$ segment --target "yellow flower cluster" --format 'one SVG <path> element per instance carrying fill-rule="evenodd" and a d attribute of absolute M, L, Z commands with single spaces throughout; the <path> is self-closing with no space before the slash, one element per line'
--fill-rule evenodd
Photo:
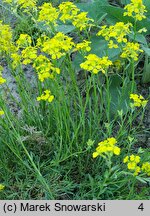
<path fill-rule="evenodd" d="M 106 40 L 110 42 L 108 44 L 109 48 L 118 48 L 118 44 L 117 46 L 116 42 L 118 43 L 122 43 L 122 42 L 126 43 L 127 41 L 127 37 L 126 39 L 127 34 L 129 34 L 131 32 L 130 27 L 132 27 L 132 24 L 130 23 L 124 24 L 126 23 L 121 22 L 117 22 L 115 25 L 107 27 L 106 25 L 102 26 L 100 31 L 96 34 L 99 36 L 103 36 L 105 39 Z M 116 40 L 114 44 L 114 39 Z"/>
<path fill-rule="evenodd" d="M 120 148 L 114 145 L 117 143 L 117 140 L 113 137 L 110 138 L 107 138 L 107 139 L 99 143 L 98 142 L 98 147 L 97 147 L 95 152 L 93 154 L 93 158 L 96 158 L 98 156 L 102 156 L 103 154 L 107 154 L 106 155 L 111 153 L 113 156 L 113 154 L 118 155 L 120 154 Z"/>
<path fill-rule="evenodd" d="M 31 38 L 28 34 L 20 34 L 19 38 L 16 42 L 16 43 L 19 49 L 20 48 L 24 48 L 28 46 L 31 46 L 31 41 L 32 43 Z"/>
<path fill-rule="evenodd" d="M 0 21 L 0 54 L 4 53 L 9 54 L 13 49 L 14 51 L 14 46 L 12 42 L 12 31 L 9 25 L 6 25 L 2 24 L 2 21 Z"/>
<path fill-rule="evenodd" d="M 140 162 L 140 157 L 136 155 L 135 155 L 131 154 L 133 155 L 127 156 L 125 157 L 123 161 L 124 163 L 128 163 L 127 164 L 128 169 L 134 171 L 134 175 L 137 176 L 141 170 L 140 166 L 136 165 Z"/>
<path fill-rule="evenodd" d="M 106 72 L 106 71 L 111 64 L 112 66 L 112 63 L 108 58 L 107 56 L 100 58 L 94 54 L 88 54 L 90 55 L 84 57 L 87 59 L 85 62 L 84 62 L 80 64 L 80 67 L 85 70 L 89 71 L 95 74 L 96 74 L 100 71 L 105 74 Z"/>
<path fill-rule="evenodd" d="M 14 1 L 12 0 L 3 0 L 3 2 L 10 4 Z"/>
<path fill-rule="evenodd" d="M 12 62 L 12 67 L 15 69 L 19 64 L 20 66 L 21 60 L 21 55 L 20 55 L 17 53 L 13 53 L 11 54 Z"/>
<path fill-rule="evenodd" d="M 12 67 L 15 69 L 19 64 L 20 66 L 20 63 L 22 63 L 26 65 L 34 62 L 34 61 L 37 57 L 37 47 L 35 46 L 36 47 L 31 46 L 32 42 L 31 36 L 27 34 L 20 34 L 20 35 L 17 41 L 16 42 L 16 50 L 15 48 L 11 54 L 12 63 Z M 20 55 L 20 52 L 16 52 L 21 48 L 22 50 Z"/>
<path fill-rule="evenodd" d="M 5 186 L 1 184 L 0 185 L 0 191 L 4 190 Z"/>
<path fill-rule="evenodd" d="M 84 29 L 85 29 L 89 26 L 90 26 L 89 22 L 93 22 L 94 20 L 87 17 L 87 12 L 80 12 L 80 9 L 75 5 L 71 2 L 63 2 L 63 3 L 59 5 L 60 13 L 61 15 L 60 20 L 64 22 L 64 23 L 68 20 L 72 22 L 73 25 L 81 31 Z M 79 12 L 81 13 L 78 13 Z"/>
<path fill-rule="evenodd" d="M 60 13 L 61 15 L 60 20 L 64 22 L 65 24 L 66 20 L 73 20 L 74 18 L 80 10 L 78 7 L 71 2 L 62 2 L 59 6 Z"/>
<path fill-rule="evenodd" d="M 17 4 L 21 6 L 21 8 L 26 8 L 31 9 L 36 7 L 36 0 L 27 0 L 29 1 L 25 0 L 18 0 L 17 3 Z"/>
<path fill-rule="evenodd" d="M 41 82 L 42 82 L 46 79 L 49 78 L 53 79 L 55 75 L 56 74 L 60 74 L 60 70 L 59 68 L 55 68 L 48 58 L 46 56 L 40 55 L 35 59 L 33 66 L 36 70 L 38 73 L 38 77 Z"/>
<path fill-rule="evenodd" d="M 74 42 L 72 42 L 72 38 L 69 37 L 60 32 L 58 32 L 54 37 L 50 39 L 51 38 L 45 37 L 43 43 L 41 41 L 41 44 L 39 39 L 38 41 L 38 45 L 41 46 L 41 50 L 46 53 L 50 55 L 51 55 L 52 60 L 53 59 L 57 59 L 62 58 L 60 57 L 67 55 L 65 54 L 71 50 L 73 46 L 75 46 Z"/>
<path fill-rule="evenodd" d="M 0 116 L 4 115 L 4 111 L 2 110 L 0 110 Z"/>
<path fill-rule="evenodd" d="M 0 73 L 0 85 L 6 82 L 6 78 L 5 80 L 1 75 Z"/>
<path fill-rule="evenodd" d="M 18 6 L 19 6 L 24 9 L 25 9 L 24 12 L 28 12 L 28 10 L 35 8 L 36 8 L 36 0 L 15 0 L 17 1 L 11 0 L 3 0 L 4 2 L 10 4 L 14 3 Z"/>
<path fill-rule="evenodd" d="M 0 85 L 6 82 L 6 79 L 3 78 L 2 75 L 3 68 L 0 64 Z"/>
<path fill-rule="evenodd" d="M 36 47 L 34 47 L 28 46 L 30 47 L 26 47 L 23 51 L 22 49 L 22 55 L 21 55 L 23 60 L 22 63 L 26 65 L 32 63 L 35 58 L 36 60 L 37 56 L 37 51 Z"/>
<path fill-rule="evenodd" d="M 48 24 L 51 24 L 56 25 L 56 22 L 58 18 L 59 14 L 59 13 L 55 7 L 53 7 L 51 3 L 45 3 L 40 7 L 38 7 L 42 10 L 39 11 L 39 14 L 38 21 L 44 21 Z"/>
<path fill-rule="evenodd" d="M 32 47 L 31 45 L 32 43 L 31 36 L 27 34 L 20 34 L 20 35 L 17 41 L 16 42 L 16 46 L 12 53 L 11 52 L 12 63 L 12 67 L 15 69 L 19 64 L 20 66 L 21 60 L 23 60 L 22 63 L 26 65 L 27 64 L 33 63 L 32 62 L 37 56 L 37 52 L 36 47 Z M 21 53 L 21 55 L 16 51 L 19 51 L 20 48 L 23 49 Z"/>
<path fill-rule="evenodd" d="M 142 107 L 140 106 L 145 107 L 148 101 L 147 99 L 146 101 L 142 95 L 132 94 L 130 94 L 130 99 L 133 99 L 134 103 L 130 105 L 132 106 L 130 107 Z"/>
<path fill-rule="evenodd" d="M 132 17 L 136 20 L 142 21 L 141 20 L 146 18 L 147 17 L 143 14 L 148 11 L 144 8 L 147 8 L 143 5 L 143 1 L 141 0 L 131 0 L 131 3 L 125 6 L 124 9 L 128 11 L 126 12 L 124 12 L 124 16 L 127 16 Z"/>
<path fill-rule="evenodd" d="M 72 22 L 73 25 L 81 31 L 84 29 L 86 29 L 89 25 L 90 20 L 92 23 L 94 20 L 87 17 L 87 12 L 82 12 L 77 15 L 75 17 Z"/>
<path fill-rule="evenodd" d="M 54 95 L 52 95 L 50 90 L 45 90 L 43 94 L 41 96 L 37 97 L 37 101 L 43 100 L 44 101 L 52 102 L 54 98 Z"/>
<path fill-rule="evenodd" d="M 74 50 L 75 51 L 81 51 L 79 50 L 88 52 L 92 49 L 91 48 L 89 45 L 92 43 L 89 41 L 84 40 L 83 42 L 76 44 L 76 46 Z"/>
<path fill-rule="evenodd" d="M 140 29 L 139 28 L 138 33 L 147 32 L 147 29 L 145 27 Z"/>
<path fill-rule="evenodd" d="M 136 61 L 138 60 L 138 56 L 139 52 L 144 52 L 142 51 L 144 50 L 140 49 L 140 45 L 137 43 L 129 42 L 128 41 L 124 47 L 123 46 L 123 51 L 121 55 L 120 56 L 121 58 L 125 58 L 132 59 L 135 61 Z"/>
<path fill-rule="evenodd" d="M 1 74 L 0 75 L 0 85 L 6 82 L 6 79 L 3 78 Z"/>
<path fill-rule="evenodd" d="M 118 70 L 122 67 L 121 62 L 120 60 L 116 60 L 113 62 L 113 66 Z"/>
<path fill-rule="evenodd" d="M 149 177 L 150 175 L 150 163 L 149 162 L 145 162 L 144 164 L 143 162 L 142 168 L 141 168 L 143 172 L 145 172 Z"/>

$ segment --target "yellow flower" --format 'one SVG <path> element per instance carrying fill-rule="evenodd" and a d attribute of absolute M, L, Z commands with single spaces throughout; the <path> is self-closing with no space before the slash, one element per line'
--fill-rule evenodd
<path fill-rule="evenodd" d="M 6 82 L 6 78 L 5 80 L 4 78 L 0 76 L 0 85 Z"/>
<path fill-rule="evenodd" d="M 117 69 L 118 69 L 118 70 L 122 67 L 121 62 L 120 60 L 117 60 L 113 62 L 113 66 Z"/>
<path fill-rule="evenodd" d="M 129 160 L 129 156 L 127 156 L 123 159 L 123 163 L 127 163 Z"/>
<path fill-rule="evenodd" d="M 127 165 L 128 169 L 131 170 L 135 170 L 136 166 L 136 163 L 134 162 L 129 162 Z"/>
<path fill-rule="evenodd" d="M 144 50 L 140 49 L 140 45 L 137 43 L 129 42 L 128 41 L 124 47 L 123 46 L 123 51 L 121 55 L 119 56 L 122 58 L 127 58 L 131 59 L 130 58 L 134 60 L 135 61 L 139 60 L 138 59 L 138 56 L 139 52 L 144 52 L 142 51 Z"/>
<path fill-rule="evenodd" d="M 134 176 L 137 176 L 141 170 L 142 169 L 138 166 L 136 166 L 134 174 Z"/>
<path fill-rule="evenodd" d="M 50 55 L 51 55 L 52 59 L 57 59 L 61 58 L 61 57 L 66 55 L 72 48 L 73 47 L 75 46 L 74 42 L 72 42 L 72 38 L 69 37 L 60 32 L 58 32 L 54 37 L 50 39 L 51 38 L 45 37 L 45 38 L 42 44 L 41 43 L 42 48 L 41 50 L 46 53 Z"/>
<path fill-rule="evenodd" d="M 99 156 L 98 152 L 94 152 L 93 154 L 93 158 L 97 158 L 95 157 Z"/>
<path fill-rule="evenodd" d="M 60 70 L 59 68 L 55 68 L 48 58 L 46 56 L 40 55 L 35 59 L 33 66 L 35 68 L 38 73 L 38 77 L 41 82 L 42 82 L 46 79 L 49 78 L 53 79 L 55 76 L 55 74 L 60 74 Z"/>
<path fill-rule="evenodd" d="M 39 48 L 42 48 L 43 43 L 47 41 L 48 40 L 49 40 L 51 39 L 44 34 L 42 34 L 40 38 L 37 39 L 37 44 L 35 45 Z"/>
<path fill-rule="evenodd" d="M 127 168 L 130 170 L 134 171 L 133 175 L 136 175 L 134 176 L 138 175 L 141 170 L 141 168 L 137 165 L 140 161 L 140 157 L 136 155 L 132 154 L 133 155 L 127 156 L 123 159 L 123 163 L 127 163 Z"/>
<path fill-rule="evenodd" d="M 130 99 L 134 100 L 133 101 L 133 104 L 131 104 L 132 107 L 132 105 L 136 107 L 141 107 L 142 105 L 143 109 L 146 105 L 148 101 L 149 100 L 145 100 L 143 96 L 135 94 L 130 94 Z"/>
<path fill-rule="evenodd" d="M 10 54 L 11 52 L 15 50 L 15 48 L 12 41 L 12 31 L 9 25 L 4 25 L 3 26 L 2 21 L 0 21 L 0 54 L 7 53 L 5 54 Z"/>
<path fill-rule="evenodd" d="M 28 12 L 28 10 L 35 9 L 36 7 L 36 0 L 17 0 L 17 5 L 22 6 L 20 7 L 24 9 L 24 12 Z"/>
<path fill-rule="evenodd" d="M 135 156 L 135 159 L 134 159 L 136 163 L 139 163 L 140 161 L 140 157 L 139 156 Z"/>
<path fill-rule="evenodd" d="M 4 190 L 5 186 L 2 184 L 0 184 L 0 191 Z"/>
<path fill-rule="evenodd" d="M 78 14 L 79 15 L 74 16 L 74 18 L 72 22 L 72 23 L 77 29 L 78 27 L 81 32 L 82 30 L 87 28 L 91 26 L 90 22 L 94 22 L 94 20 L 87 17 L 87 12 L 82 12 Z"/>
<path fill-rule="evenodd" d="M 135 160 L 135 156 L 132 154 L 130 157 L 130 161 L 134 161 Z"/>
<path fill-rule="evenodd" d="M 141 0 L 131 0 L 131 3 L 126 5 L 124 8 L 124 9 L 128 11 L 124 12 L 124 16 L 127 16 L 132 17 L 136 20 L 142 21 L 141 20 L 146 18 L 147 17 L 143 14 L 148 11 L 144 8 L 147 8 L 143 5 L 143 1 Z"/>
<path fill-rule="evenodd" d="M 115 145 L 117 142 L 117 140 L 113 137 L 109 138 L 108 137 L 107 142 L 111 145 Z"/>
<path fill-rule="evenodd" d="M 113 137 L 109 138 L 107 138 L 107 139 L 98 143 L 98 147 L 97 147 L 95 152 L 93 154 L 93 158 L 96 158 L 98 156 L 102 156 L 104 154 L 111 154 L 120 155 L 120 151 L 121 151 L 119 147 L 115 146 L 115 145 L 117 142 L 117 140 Z"/>
<path fill-rule="evenodd" d="M 119 147 L 114 147 L 113 149 L 113 153 L 116 155 L 120 155 L 120 151 L 121 151 Z"/>
<path fill-rule="evenodd" d="M 33 62 L 33 60 L 37 58 L 37 51 L 36 47 L 32 47 L 30 46 L 28 47 L 23 50 L 22 51 L 22 58 L 24 59 L 22 63 L 26 65 L 27 64 L 29 64 Z"/>
<path fill-rule="evenodd" d="M 52 95 L 50 90 L 45 90 L 43 94 L 41 96 L 37 97 L 37 101 L 38 101 L 42 100 L 47 101 L 51 103 L 53 101 L 54 97 L 54 95 Z"/>
<path fill-rule="evenodd" d="M 5 114 L 3 110 L 0 110 L 0 116 L 4 115 Z"/>
<path fill-rule="evenodd" d="M 40 7 L 38 7 L 42 10 L 39 11 L 39 14 L 38 21 L 44 21 L 48 24 L 52 24 L 56 25 L 56 22 L 59 15 L 59 13 L 55 7 L 53 7 L 51 3 L 45 3 Z"/>
<path fill-rule="evenodd" d="M 16 53 L 12 53 L 11 56 L 11 57 L 13 61 L 12 62 L 12 66 L 14 69 L 19 65 L 21 60 L 21 56 L 20 55 Z"/>
<path fill-rule="evenodd" d="M 9 4 L 13 2 L 13 0 L 4 0 L 2 1 Z"/>
<path fill-rule="evenodd" d="M 16 6 L 21 6 L 19 7 L 25 9 L 23 11 L 28 13 L 28 11 L 36 8 L 36 4 L 37 0 L 2 0 L 5 2 L 9 4 L 16 4 Z"/>
<path fill-rule="evenodd" d="M 148 101 L 149 100 L 143 100 L 141 103 L 142 107 L 145 107 L 147 105 Z"/>
<path fill-rule="evenodd" d="M 92 43 L 89 41 L 84 40 L 83 42 L 77 44 L 74 50 L 77 51 L 78 49 L 78 51 L 82 50 L 80 51 L 85 51 L 89 52 L 91 49 L 92 48 L 88 45 Z"/>
<path fill-rule="evenodd" d="M 108 69 L 111 64 L 112 66 L 112 63 L 108 58 L 107 56 L 100 58 L 94 54 L 88 54 L 90 55 L 84 57 L 87 59 L 85 62 L 84 62 L 80 64 L 80 67 L 84 69 L 85 70 L 89 71 L 95 74 L 96 74 L 100 71 L 105 74 L 107 69 Z"/>
<path fill-rule="evenodd" d="M 115 25 L 107 27 L 106 25 L 102 26 L 100 31 L 96 34 L 99 36 L 100 36 L 104 37 L 106 41 L 109 41 L 108 46 L 110 49 L 113 48 L 118 48 L 118 45 L 116 43 L 127 43 L 127 38 L 126 38 L 129 33 L 131 32 L 130 27 L 132 27 L 132 24 L 130 23 L 124 24 L 126 23 L 121 22 L 117 22 Z M 115 42 L 114 41 L 115 39 Z"/>
<path fill-rule="evenodd" d="M 61 15 L 60 20 L 64 22 L 65 24 L 66 20 L 71 20 L 72 22 L 72 20 L 77 14 L 80 10 L 78 7 L 71 2 L 62 2 L 59 6 L 60 13 Z"/>
<path fill-rule="evenodd" d="M 138 33 L 147 32 L 147 29 L 145 27 L 139 30 L 138 29 Z"/>
<path fill-rule="evenodd" d="M 144 171 L 149 177 L 150 175 L 150 163 L 149 162 L 145 162 L 144 164 L 143 162 L 142 169 L 143 173 Z"/>
<path fill-rule="evenodd" d="M 0 85 L 6 82 L 6 79 L 3 78 L 2 75 L 3 68 L 0 64 Z"/>
<path fill-rule="evenodd" d="M 17 44 L 19 48 L 24 48 L 30 46 L 31 46 L 31 41 L 32 43 L 31 38 L 28 34 L 20 34 L 19 38 L 16 42 L 16 44 Z"/>
<path fill-rule="evenodd" d="M 19 7 L 25 9 L 23 11 L 28 13 L 29 10 L 37 8 L 36 7 L 36 0 L 14 0 L 16 1 L 12 0 L 3 0 L 4 2 L 10 4 L 15 3 L 17 7 L 18 6 L 21 6 Z"/>
<path fill-rule="evenodd" d="M 116 44 L 114 44 L 113 40 L 110 40 L 108 44 L 108 46 L 110 49 L 114 48 L 118 48 L 118 45 Z"/>

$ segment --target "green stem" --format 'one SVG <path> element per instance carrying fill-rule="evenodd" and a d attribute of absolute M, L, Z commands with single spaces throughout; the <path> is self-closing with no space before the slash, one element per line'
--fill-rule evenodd
<path fill-rule="evenodd" d="M 136 27 L 136 25 L 137 21 L 135 19 L 134 28 L 134 40 L 135 42 L 137 32 Z"/>
<path fill-rule="evenodd" d="M 110 87 L 108 75 L 106 71 L 106 89 L 107 101 L 107 105 L 106 103 L 107 109 L 107 114 L 106 112 L 108 123 L 110 123 L 110 90 L 109 85 Z"/>
<path fill-rule="evenodd" d="M 134 64 L 134 60 L 132 60 L 131 65 L 132 70 L 131 68 L 132 72 L 131 70 L 132 74 L 132 79 L 131 92 L 133 93 L 134 92 L 135 84 L 135 71 Z"/>
<path fill-rule="evenodd" d="M 105 175 L 103 176 L 105 176 L 104 181 L 103 181 L 100 189 L 101 189 L 99 193 L 98 194 L 98 199 L 99 197 L 103 192 L 104 187 L 106 187 L 106 184 L 109 179 L 110 179 L 111 171 L 111 167 L 112 163 L 111 160 L 111 156 L 112 155 L 108 154 L 108 157 L 105 158 L 107 167 L 108 167 L 108 170 L 105 171 L 109 174 Z"/>

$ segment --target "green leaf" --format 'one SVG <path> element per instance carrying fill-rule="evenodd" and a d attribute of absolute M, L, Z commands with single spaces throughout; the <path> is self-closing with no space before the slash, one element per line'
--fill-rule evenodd
<path fill-rule="evenodd" d="M 146 60 L 145 62 L 144 69 L 142 78 L 142 82 L 145 83 L 149 83 L 150 81 L 150 62 L 149 64 Z M 150 53 L 149 52 L 149 54 L 150 54 Z"/>
<path fill-rule="evenodd" d="M 149 48 L 142 46 L 142 48 L 149 57 L 150 55 L 150 48 Z"/>
<path fill-rule="evenodd" d="M 100 25 L 107 15 L 107 13 L 103 14 L 97 21 L 97 25 Z"/>
<path fill-rule="evenodd" d="M 119 110 L 123 110 L 123 114 L 124 113 L 128 111 L 129 97 L 131 87 L 131 83 L 130 81 L 126 83 L 123 88 L 121 85 L 123 81 L 121 76 L 117 75 L 112 75 L 110 78 L 110 87 L 111 103 L 111 115 L 113 116 Z"/>
<path fill-rule="evenodd" d="M 63 25 L 58 25 L 56 28 L 57 31 L 60 32 L 61 32 L 65 34 L 72 32 L 75 28 L 73 25 L 65 25 L 61 24 Z"/>
<path fill-rule="evenodd" d="M 135 41 L 136 41 L 145 45 L 147 45 L 147 42 L 144 36 L 144 35 L 137 33 L 136 36 Z M 129 34 L 129 37 L 134 40 L 134 34 Z"/>
<path fill-rule="evenodd" d="M 85 59 L 84 58 L 80 53 L 77 53 L 75 56 L 74 60 L 73 61 L 73 65 L 75 69 L 76 72 L 77 70 L 77 72 L 81 70 L 80 65 Z"/>
<path fill-rule="evenodd" d="M 106 51 L 108 48 L 107 49 L 107 44 L 106 40 L 99 38 L 101 37 L 94 36 L 92 37 L 91 38 L 91 43 L 92 41 L 91 45 L 91 49 L 90 53 L 92 53 L 98 55 L 100 57 L 104 56 L 105 54 L 106 56 Z"/>
<path fill-rule="evenodd" d="M 126 22 L 124 23 L 132 22 L 133 24 L 133 19 L 126 16 L 123 16 L 124 10 L 124 9 L 118 7 L 112 6 L 105 6 L 104 8 L 103 6 L 103 11 L 108 14 L 107 17 L 107 22 L 110 24 L 115 24 L 117 22 Z"/>
<path fill-rule="evenodd" d="M 149 15 L 150 11 L 150 1 L 148 0 L 143 0 L 143 3 L 146 7 L 147 12 Z"/>
<path fill-rule="evenodd" d="M 35 25 L 33 25 L 41 31 L 44 32 L 52 33 L 52 31 L 50 27 L 48 27 L 50 26 L 44 23 L 46 22 L 39 22 Z"/>
<path fill-rule="evenodd" d="M 143 178 L 139 176 L 136 176 L 136 179 L 145 184 L 149 181 L 150 181 L 149 179 L 147 182 L 147 178 Z"/>
<path fill-rule="evenodd" d="M 104 0 L 102 1 L 97 1 L 89 3 L 78 3 L 76 4 L 78 8 L 82 11 L 84 11 L 88 12 L 88 16 L 92 18 L 96 21 L 97 21 L 106 13 L 103 10 L 103 6 L 109 5 L 107 1 L 108 0 Z"/>
<path fill-rule="evenodd" d="M 127 5 L 128 4 L 132 1 L 128 0 L 121 0 L 121 4 Z"/>
<path fill-rule="evenodd" d="M 102 38 L 97 36 L 93 36 L 92 38 L 91 36 L 91 43 L 92 41 L 91 48 L 91 52 L 89 53 L 93 53 L 100 57 L 106 56 L 107 55 L 111 60 L 116 58 L 119 55 L 120 51 L 119 49 L 109 49 L 107 43 L 107 41 Z"/>

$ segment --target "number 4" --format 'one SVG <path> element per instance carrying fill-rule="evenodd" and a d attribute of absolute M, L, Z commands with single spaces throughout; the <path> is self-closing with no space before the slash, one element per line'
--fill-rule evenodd
<path fill-rule="evenodd" d="M 144 210 L 143 203 L 141 203 L 138 208 L 139 210 L 143 211 Z"/>

